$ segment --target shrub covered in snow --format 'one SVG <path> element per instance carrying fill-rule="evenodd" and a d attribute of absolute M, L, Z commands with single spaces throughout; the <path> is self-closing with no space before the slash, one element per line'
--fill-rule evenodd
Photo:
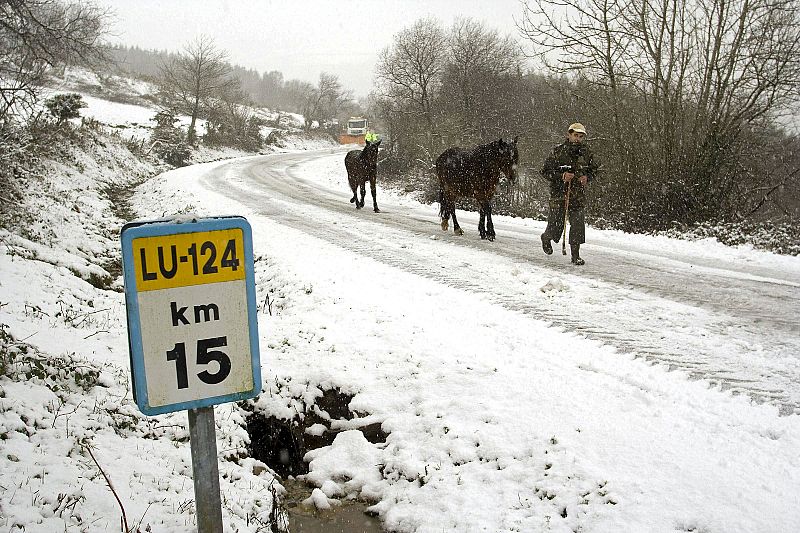
<path fill-rule="evenodd" d="M 57 119 L 58 123 L 62 123 L 69 119 L 80 118 L 80 109 L 87 106 L 81 95 L 76 93 L 68 93 L 66 94 L 58 94 L 46 100 L 45 105 L 52 115 Z"/>
<path fill-rule="evenodd" d="M 720 242 L 730 246 L 749 245 L 754 248 L 771 251 L 778 254 L 795 255 L 800 255 L 800 228 L 795 224 L 787 222 L 782 223 L 767 221 L 763 222 L 703 223 L 690 228 L 674 229 L 662 232 L 660 234 L 676 238 L 692 240 L 708 238 L 715 238 Z"/>
<path fill-rule="evenodd" d="M 176 126 L 178 118 L 166 112 L 161 112 L 156 115 L 154 119 L 157 124 L 152 133 L 151 138 L 151 151 L 161 159 L 173 166 L 180 167 L 186 165 L 191 155 L 191 149 L 182 130 Z"/>

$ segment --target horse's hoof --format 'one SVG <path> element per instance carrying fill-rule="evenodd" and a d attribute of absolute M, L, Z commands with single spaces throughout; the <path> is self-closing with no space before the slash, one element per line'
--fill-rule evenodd
<path fill-rule="evenodd" d="M 464 235 L 464 231 L 460 228 L 456 228 L 454 231 L 455 234 L 458 235 L 462 236 Z"/>
<path fill-rule="evenodd" d="M 495 236 L 491 235 L 486 238 L 490 241 L 494 241 L 495 240 Z"/>
<path fill-rule="evenodd" d="M 351 198 L 350 201 L 350 203 L 355 203 L 356 201 L 356 199 L 355 198 Z"/>
<path fill-rule="evenodd" d="M 443 231 L 447 231 L 449 228 L 449 223 L 446 221 L 445 221 L 441 223 L 441 227 Z"/>
<path fill-rule="evenodd" d="M 379 213 L 380 213 L 380 212 L 379 208 L 375 207 L 374 210 L 374 212 Z"/>

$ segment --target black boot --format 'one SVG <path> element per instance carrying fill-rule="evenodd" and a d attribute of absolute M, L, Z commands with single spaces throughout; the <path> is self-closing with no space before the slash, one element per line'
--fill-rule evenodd
<path fill-rule="evenodd" d="M 585 261 L 579 256 L 579 252 L 580 244 L 570 244 L 571 252 L 571 261 L 573 265 L 579 266 L 584 265 Z"/>
<path fill-rule="evenodd" d="M 553 251 L 551 243 L 551 239 L 546 234 L 542 234 L 541 237 L 542 247 L 545 254 L 550 255 L 554 252 Z"/>

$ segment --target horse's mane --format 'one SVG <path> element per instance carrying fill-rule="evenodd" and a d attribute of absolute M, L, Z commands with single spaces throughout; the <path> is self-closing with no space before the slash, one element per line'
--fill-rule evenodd
<path fill-rule="evenodd" d="M 500 145 L 500 141 L 492 141 L 492 142 L 476 146 L 472 151 L 471 149 L 471 154 L 475 157 L 488 153 L 496 153 L 499 149 Z"/>

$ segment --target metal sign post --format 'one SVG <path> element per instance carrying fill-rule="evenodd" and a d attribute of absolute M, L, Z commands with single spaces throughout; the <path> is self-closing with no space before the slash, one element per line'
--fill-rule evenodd
<path fill-rule="evenodd" d="M 198 531 L 200 533 L 219 533 L 223 532 L 222 523 L 219 479 L 215 433 L 214 411 L 212 407 L 203 407 L 198 409 L 190 409 L 188 413 L 190 437 Z"/>
<path fill-rule="evenodd" d="M 199 533 L 216 533 L 222 531 L 217 457 L 213 405 L 252 398 L 261 391 L 261 382 L 251 228 L 243 217 L 221 217 L 180 222 L 164 220 L 126 224 L 121 235 L 134 401 L 145 415 L 154 415 L 188 409 L 198 526 Z"/>

